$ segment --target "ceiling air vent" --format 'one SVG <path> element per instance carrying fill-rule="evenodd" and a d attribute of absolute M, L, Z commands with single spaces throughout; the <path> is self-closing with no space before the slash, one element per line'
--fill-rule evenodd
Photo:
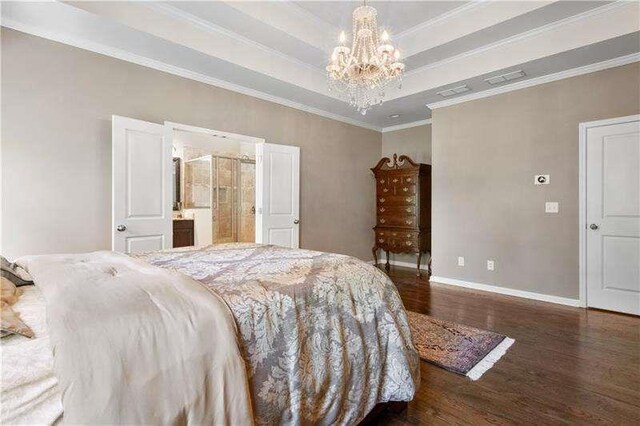
<path fill-rule="evenodd" d="M 525 72 L 521 70 L 517 70 L 512 72 L 500 75 L 490 77 L 484 80 L 486 82 L 491 85 L 495 85 L 509 81 L 521 78 L 526 76 Z"/>
<path fill-rule="evenodd" d="M 459 94 L 467 92 L 471 90 L 467 85 L 461 85 L 463 86 L 459 86 L 441 91 L 436 93 L 439 95 L 446 98 L 449 97 Z"/>

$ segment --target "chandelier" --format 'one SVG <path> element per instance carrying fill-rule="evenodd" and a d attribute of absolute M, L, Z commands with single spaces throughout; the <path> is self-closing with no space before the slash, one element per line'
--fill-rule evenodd
<path fill-rule="evenodd" d="M 357 8 L 353 11 L 353 28 L 351 48 L 346 46 L 346 37 L 344 30 L 340 35 L 340 45 L 334 48 L 330 61 L 326 68 L 329 82 L 329 90 L 337 93 L 364 115 L 372 106 L 382 104 L 385 96 L 385 90 L 388 86 L 396 83 L 401 87 L 401 80 L 405 65 L 399 61 L 400 52 L 391 45 L 388 32 L 384 30 L 379 34 L 376 9 L 367 5 L 365 0 L 364 5 Z"/>

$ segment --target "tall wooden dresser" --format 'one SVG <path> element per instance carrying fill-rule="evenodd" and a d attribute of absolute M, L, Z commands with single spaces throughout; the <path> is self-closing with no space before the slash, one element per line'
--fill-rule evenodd
<path fill-rule="evenodd" d="M 404 154 L 398 157 L 395 153 L 392 160 L 386 157 L 380 160 L 372 170 L 376 179 L 376 210 L 375 243 L 372 249 L 376 265 L 378 261 L 377 253 L 380 248 L 386 252 L 386 269 L 389 270 L 389 253 L 415 253 L 417 257 L 417 275 L 420 276 L 420 262 L 423 254 L 431 251 L 431 166 L 426 164 L 417 164 Z"/>

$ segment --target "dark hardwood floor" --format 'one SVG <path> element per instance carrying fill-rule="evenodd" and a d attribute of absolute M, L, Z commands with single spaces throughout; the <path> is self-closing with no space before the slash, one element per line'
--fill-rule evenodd
<path fill-rule="evenodd" d="M 442 285 L 429 283 L 427 277 L 415 278 L 415 270 L 392 268 L 389 275 L 396 284 L 407 309 L 439 318 L 501 333 L 513 338 L 517 341 L 498 363 L 475 382 L 427 363 L 421 362 L 421 386 L 417 395 L 404 412 L 397 414 L 386 412 L 376 418 L 374 424 L 550 424 L 640 424 L 640 318 L 600 311 L 576 308 Z"/>

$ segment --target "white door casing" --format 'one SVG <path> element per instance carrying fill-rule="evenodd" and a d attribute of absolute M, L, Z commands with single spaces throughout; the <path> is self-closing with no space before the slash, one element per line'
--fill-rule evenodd
<path fill-rule="evenodd" d="M 581 231 L 586 234 L 585 256 L 586 306 L 639 315 L 640 313 L 640 122 L 638 117 L 585 124 L 581 126 L 586 162 L 585 172 L 586 180 L 586 210 Z"/>
<path fill-rule="evenodd" d="M 300 155 L 300 147 L 264 143 L 256 145 L 256 206 L 258 206 L 256 217 L 256 243 L 271 244 L 299 249 L 299 229 Z"/>
<path fill-rule="evenodd" d="M 172 148 L 170 139 L 164 137 L 165 127 L 161 125 L 124 117 L 112 116 L 112 250 L 127 253 L 165 249 L 172 247 Z"/>

